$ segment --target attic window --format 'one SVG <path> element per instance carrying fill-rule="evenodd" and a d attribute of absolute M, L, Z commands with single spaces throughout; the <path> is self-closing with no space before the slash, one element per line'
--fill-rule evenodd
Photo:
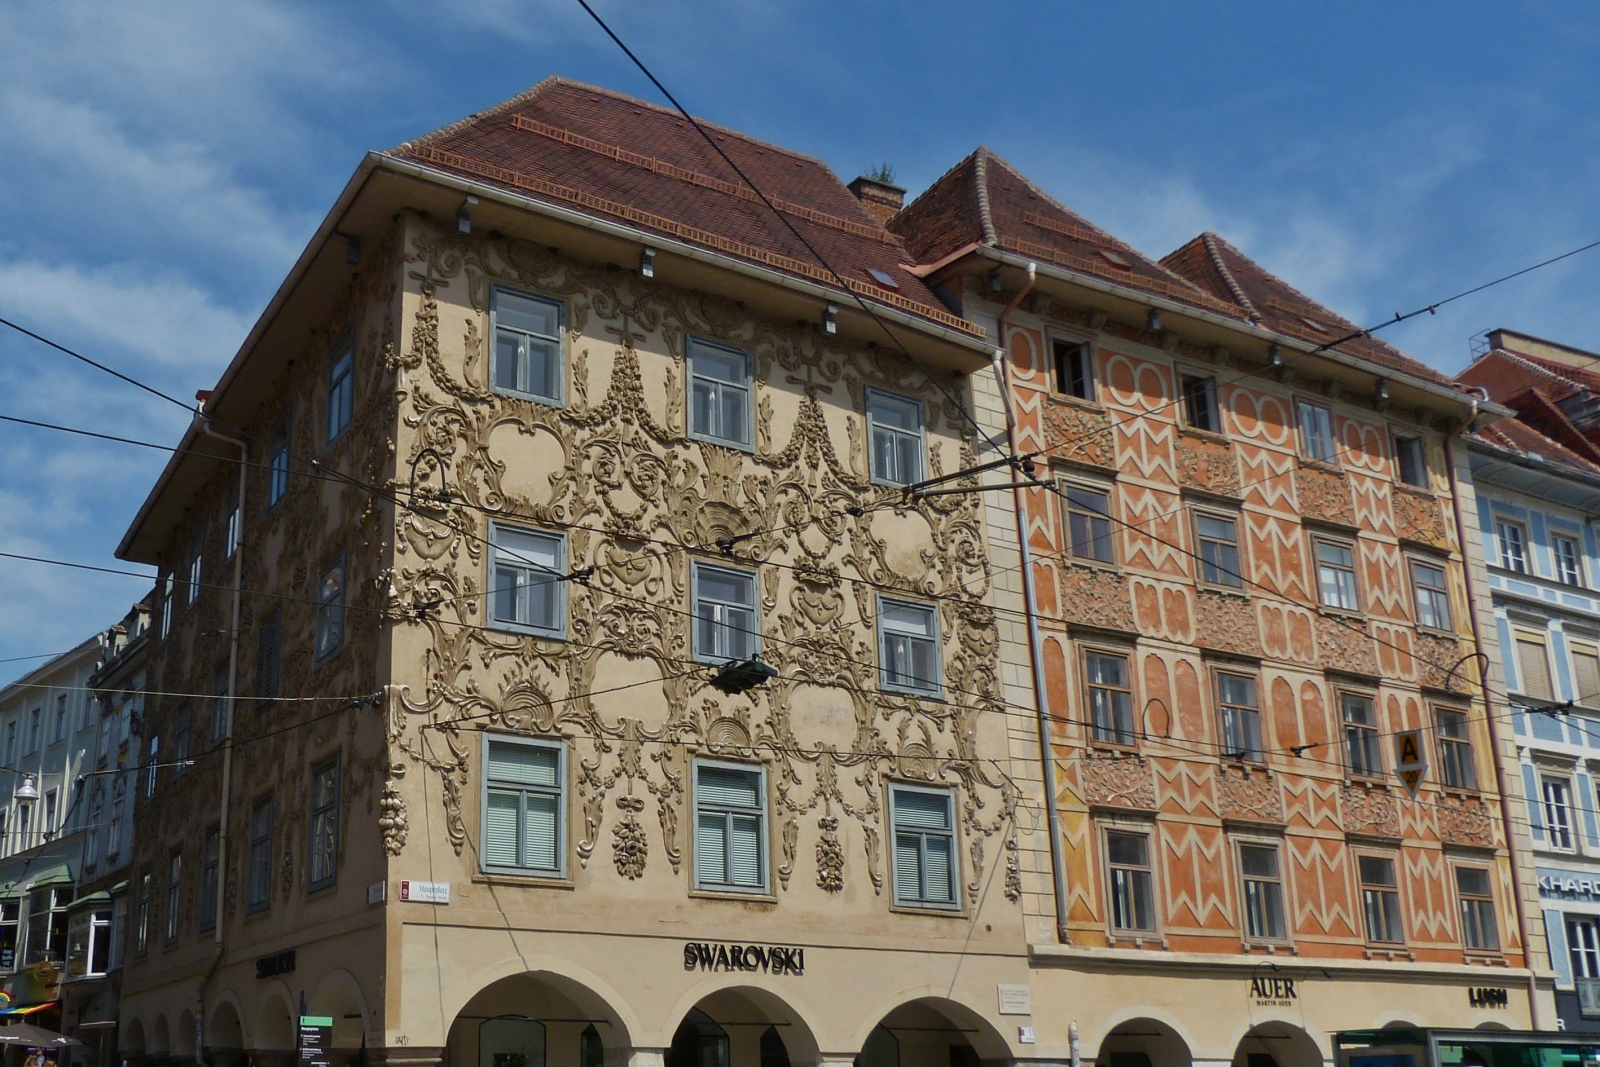
<path fill-rule="evenodd" d="M 1319 333 L 1328 333 L 1328 327 L 1322 323 L 1309 317 L 1301 316 L 1301 320 L 1306 326 Z"/>
<path fill-rule="evenodd" d="M 1132 264 L 1129 260 L 1118 253 L 1107 249 L 1098 249 L 1099 254 L 1106 260 L 1112 264 L 1122 269 L 1131 269 Z"/>
<path fill-rule="evenodd" d="M 886 288 L 896 290 L 900 287 L 893 277 L 887 273 L 879 269 L 870 267 L 865 270 L 871 278 L 880 285 Z"/>

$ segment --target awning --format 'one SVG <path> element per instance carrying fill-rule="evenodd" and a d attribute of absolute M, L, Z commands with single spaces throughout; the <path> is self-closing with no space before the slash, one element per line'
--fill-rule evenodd
<path fill-rule="evenodd" d="M 74 880 L 69 867 L 65 864 L 61 864 L 42 871 L 27 882 L 27 887 L 30 890 L 57 884 L 70 883 Z"/>
<path fill-rule="evenodd" d="M 10 1017 L 25 1016 L 60 1007 L 60 1002 L 57 1000 L 10 1008 L 0 1011 L 0 1017 Z"/>

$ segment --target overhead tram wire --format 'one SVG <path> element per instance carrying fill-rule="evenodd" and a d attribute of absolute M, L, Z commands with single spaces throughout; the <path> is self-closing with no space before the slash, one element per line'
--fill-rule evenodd
<path fill-rule="evenodd" d="M 715 139 L 593 8 L 587 0 L 576 0 L 581 7 L 721 158 L 749 187 L 778 220 L 836 280 L 839 286 L 873 321 L 908 360 L 916 366 L 976 431 L 979 444 L 987 444 L 999 452 L 999 446 L 992 443 L 990 436 L 967 409 L 910 350 L 870 306 L 865 298 L 850 287 L 843 277 L 728 154 Z"/>

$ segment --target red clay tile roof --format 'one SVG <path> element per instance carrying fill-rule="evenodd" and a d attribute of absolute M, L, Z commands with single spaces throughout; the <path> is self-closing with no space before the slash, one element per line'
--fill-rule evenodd
<path fill-rule="evenodd" d="M 1215 234 L 1206 231 L 1163 258 L 1161 262 L 1263 327 L 1318 346 L 1362 329 L 1276 277 Z M 1449 384 L 1449 378 L 1374 337 L 1362 337 L 1336 345 L 1338 351 L 1438 384 Z"/>
<path fill-rule="evenodd" d="M 981 243 L 1084 274 L 1230 316 L 1244 317 L 1231 302 L 1218 298 L 1068 210 L 992 151 L 982 146 L 943 175 L 886 225 L 902 237 L 921 264 L 932 263 L 969 244 Z"/>
<path fill-rule="evenodd" d="M 517 193 L 742 258 L 837 289 L 837 280 L 735 174 L 701 135 L 678 113 L 618 93 L 551 77 L 509 101 L 391 150 L 388 155 L 507 188 Z M 903 265 L 909 257 L 899 238 L 885 230 L 823 162 L 702 122 L 724 150 L 858 294 L 979 337 L 981 329 L 946 311 L 932 291 Z M 896 283 L 892 290 L 875 280 L 868 269 L 881 271 Z"/>
<path fill-rule="evenodd" d="M 1600 476 L 1600 465 L 1590 461 L 1517 419 L 1505 419 L 1477 431 L 1472 435 L 1492 445 L 1522 456 L 1539 456 L 1552 463 L 1564 465 L 1587 474 Z"/>

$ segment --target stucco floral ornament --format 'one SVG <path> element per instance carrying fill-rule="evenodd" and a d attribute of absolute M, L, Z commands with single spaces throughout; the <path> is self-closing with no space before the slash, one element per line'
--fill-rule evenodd
<path fill-rule="evenodd" d="M 379 805 L 381 813 L 378 824 L 383 834 L 383 845 L 385 853 L 391 856 L 400 855 L 406 843 L 408 824 L 406 806 L 395 781 L 391 779 L 385 783 L 384 791 Z"/>
<path fill-rule="evenodd" d="M 838 819 L 832 816 L 823 816 L 818 819 L 818 826 L 821 833 L 815 847 L 817 866 L 817 885 L 827 892 L 834 893 L 841 891 L 843 887 L 844 854 L 842 845 L 837 835 Z"/>
<path fill-rule="evenodd" d="M 648 840 L 644 829 L 635 816 L 645 806 L 642 798 L 629 795 L 618 798 L 617 806 L 628 813 L 612 828 L 614 861 L 619 873 L 631 880 L 639 879 L 644 873 L 648 856 Z"/>

